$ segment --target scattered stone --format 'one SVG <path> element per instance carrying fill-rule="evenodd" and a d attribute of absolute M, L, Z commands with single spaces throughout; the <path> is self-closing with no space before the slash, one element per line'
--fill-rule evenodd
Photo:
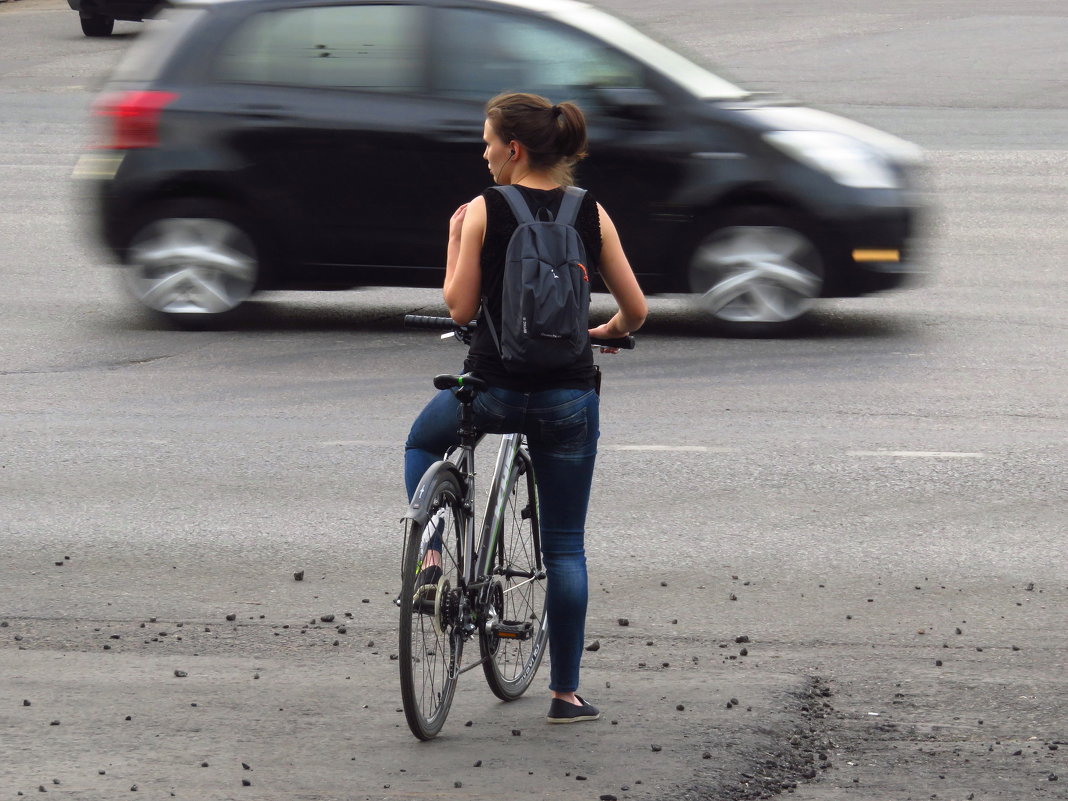
<path fill-rule="evenodd" d="M 599 651 L 601 646 L 599 640 L 595 640 L 585 648 L 586 651 L 593 652 Z"/>
<path fill-rule="evenodd" d="M 682 704 L 677 704 L 676 706 L 676 710 L 679 711 L 684 711 L 686 707 Z"/>
<path fill-rule="evenodd" d="M 665 581 L 661 581 L 660 584 L 661 587 L 667 587 L 668 585 L 669 584 Z"/>
<path fill-rule="evenodd" d="M 482 766 L 483 762 L 482 760 L 478 760 L 474 763 L 473 767 L 478 768 Z"/>
<path fill-rule="evenodd" d="M 704 751 L 702 755 L 702 759 L 706 759 L 707 760 L 712 758 L 712 755 L 710 751 Z"/>
<path fill-rule="evenodd" d="M 23 707 L 27 707 L 31 706 L 31 701 L 27 699 L 24 699 L 22 703 Z"/>
<path fill-rule="evenodd" d="M 741 644 L 744 643 L 750 643 L 751 641 L 748 635 L 742 635 L 735 638 L 735 643 Z"/>
<path fill-rule="evenodd" d="M 61 725 L 61 724 L 60 720 L 56 719 L 57 720 L 52 720 L 50 723 L 51 726 L 57 726 Z"/>
<path fill-rule="evenodd" d="M 300 571 L 294 572 L 293 576 L 294 580 L 299 582 L 304 580 L 304 571 L 302 570 Z"/>
<path fill-rule="evenodd" d="M 515 737 L 521 736 L 521 730 L 519 729 L 512 729 L 511 732 L 512 736 L 517 736 Z"/>
<path fill-rule="evenodd" d="M 473 722 L 472 720 L 468 720 L 464 725 L 466 726 L 464 727 L 471 727 L 473 726 Z"/>
<path fill-rule="evenodd" d="M 603 794 L 599 796 L 599 801 L 618 801 L 617 797 L 612 794 Z"/>
<path fill-rule="evenodd" d="M 230 613 L 232 614 L 227 614 L 225 617 L 226 621 L 232 622 L 236 620 L 236 614 Z"/>
<path fill-rule="evenodd" d="M 463 787 L 462 782 L 463 781 L 454 781 L 454 788 L 458 789 Z"/>
<path fill-rule="evenodd" d="M 943 664 L 942 660 L 936 660 L 935 665 L 939 667 L 943 666 Z"/>
<path fill-rule="evenodd" d="M 652 744 L 650 747 L 653 752 L 661 752 L 663 747 L 657 744 Z"/>
<path fill-rule="evenodd" d="M 575 777 L 577 781 L 586 781 L 588 780 L 586 776 L 582 775 L 576 775 L 576 777 Z"/>
<path fill-rule="evenodd" d="M 176 669 L 174 672 L 174 676 L 180 678 L 188 677 L 188 673 L 185 671 Z"/>
<path fill-rule="evenodd" d="M 739 655 L 743 657 L 748 656 L 748 649 L 743 647 L 739 652 Z"/>
<path fill-rule="evenodd" d="M 200 765 L 201 768 L 205 768 L 209 767 L 209 763 L 205 761 L 206 762 L 202 762 Z"/>
<path fill-rule="evenodd" d="M 618 622 L 618 625 L 624 627 L 629 626 L 629 619 L 627 618 L 619 618 L 617 622 Z"/>
<path fill-rule="evenodd" d="M 252 786 L 252 782 L 248 779 L 242 779 L 242 786 L 244 787 L 248 787 Z"/>
<path fill-rule="evenodd" d="M 339 634 L 343 635 L 347 633 L 347 628 L 344 626 L 340 626 L 337 630 Z"/>
<path fill-rule="evenodd" d="M 325 614 L 320 617 L 320 621 L 329 623 L 335 620 L 335 614 Z"/>
<path fill-rule="evenodd" d="M 250 765 L 244 762 L 241 763 L 243 769 L 246 770 L 251 770 L 251 769 Z"/>

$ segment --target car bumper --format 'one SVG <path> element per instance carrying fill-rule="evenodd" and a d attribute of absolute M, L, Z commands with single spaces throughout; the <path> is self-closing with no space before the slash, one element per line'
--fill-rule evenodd
<path fill-rule="evenodd" d="M 827 296 L 854 296 L 896 288 L 910 283 L 925 271 L 918 257 L 918 230 L 923 208 L 917 203 L 902 203 L 899 195 L 894 202 L 852 205 L 842 216 L 825 218 L 824 239 L 833 263 L 825 290 Z"/>

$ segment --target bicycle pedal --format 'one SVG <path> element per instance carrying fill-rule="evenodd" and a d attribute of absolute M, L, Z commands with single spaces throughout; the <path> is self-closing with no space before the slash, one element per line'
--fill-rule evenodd
<path fill-rule="evenodd" d="M 493 631 L 496 636 L 500 638 L 507 639 L 528 640 L 533 636 L 534 628 L 532 622 L 528 621 L 519 622 L 517 621 L 503 621 L 494 626 Z"/>

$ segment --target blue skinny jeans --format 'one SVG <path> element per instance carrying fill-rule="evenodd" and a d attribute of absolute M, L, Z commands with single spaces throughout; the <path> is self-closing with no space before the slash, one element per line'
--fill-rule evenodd
<path fill-rule="evenodd" d="M 487 433 L 525 433 L 541 504 L 539 508 L 542 552 L 547 574 L 546 599 L 551 664 L 549 689 L 558 692 L 574 692 L 578 687 L 588 595 L 584 532 L 599 433 L 599 398 L 593 390 L 557 389 L 525 393 L 493 387 L 478 395 L 473 406 L 477 428 Z M 425 471 L 451 447 L 458 444 L 459 403 L 450 390 L 438 392 L 415 420 L 405 446 L 405 483 L 410 501 Z"/>

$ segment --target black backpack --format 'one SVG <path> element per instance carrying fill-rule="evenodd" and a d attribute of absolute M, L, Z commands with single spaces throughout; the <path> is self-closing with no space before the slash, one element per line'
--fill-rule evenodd
<path fill-rule="evenodd" d="M 548 372 L 573 365 L 590 346 L 588 331 L 590 288 L 584 244 L 574 224 L 586 191 L 572 186 L 567 187 L 555 220 L 546 209 L 539 209 L 539 219 L 535 219 L 520 189 L 511 185 L 495 187 L 507 200 L 519 224 L 508 244 L 503 278 L 501 334 L 499 340 L 491 319 L 487 321 L 505 367 L 510 372 L 524 374 Z M 489 315 L 483 298 L 484 314 Z"/>

